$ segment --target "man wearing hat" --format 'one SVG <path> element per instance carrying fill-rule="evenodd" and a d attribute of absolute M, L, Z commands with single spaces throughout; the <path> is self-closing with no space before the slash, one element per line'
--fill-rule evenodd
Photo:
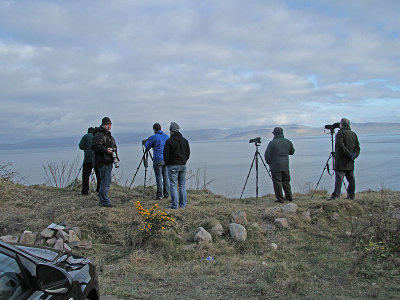
<path fill-rule="evenodd" d="M 176 122 L 172 122 L 169 128 L 170 132 L 170 138 L 166 141 L 163 152 L 164 160 L 165 164 L 168 168 L 168 175 L 170 186 L 171 203 L 168 207 L 174 209 L 181 208 L 185 208 L 187 204 L 187 197 L 185 183 L 186 167 L 186 163 L 190 155 L 190 149 L 188 141 L 184 138 L 180 132 L 180 127 Z M 177 189 L 179 185 L 179 196 Z"/>
<path fill-rule="evenodd" d="M 104 117 L 100 127 L 96 127 L 94 131 L 94 135 L 92 143 L 92 149 L 94 152 L 94 167 L 99 171 L 101 180 L 99 192 L 99 206 L 106 207 L 113 207 L 109 198 L 108 193 L 111 183 L 112 176 L 113 160 L 112 154 L 114 150 L 117 155 L 117 148 L 116 143 L 114 139 L 111 134 L 111 129 L 112 123 L 109 117 Z"/>
<path fill-rule="evenodd" d="M 294 154 L 295 150 L 291 141 L 285 138 L 283 134 L 283 129 L 280 127 L 275 127 L 273 131 L 274 137 L 272 141 L 270 141 L 265 152 L 265 158 L 266 162 L 270 167 L 275 195 L 277 199 L 275 202 L 283 203 L 285 200 L 289 201 L 293 200 L 290 183 L 289 156 Z M 282 188 L 285 194 L 285 198 L 283 195 Z"/>

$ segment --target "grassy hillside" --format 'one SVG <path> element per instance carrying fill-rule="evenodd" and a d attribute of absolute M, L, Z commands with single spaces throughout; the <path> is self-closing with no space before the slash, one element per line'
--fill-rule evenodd
<path fill-rule="evenodd" d="M 143 233 L 138 229 L 143 223 L 133 204 L 138 199 L 146 209 L 157 203 L 151 199 L 154 191 L 150 189 L 148 199 L 143 199 L 141 190 L 112 185 L 110 192 L 115 208 L 102 208 L 98 206 L 96 195 L 84 196 L 77 195 L 80 187 L 61 189 L 43 186 L 24 186 L 0 179 L 0 235 L 12 234 L 19 235 L 25 230 L 40 231 L 50 223 L 65 221 L 75 226 L 80 226 L 85 239 L 92 239 L 93 249 L 75 251 L 94 260 L 98 267 L 102 294 L 112 294 L 137 299 L 367 299 L 389 299 L 400 298 L 400 193 L 388 191 L 358 193 L 356 201 L 342 200 L 329 202 L 325 200 L 326 192 L 320 191 L 311 201 L 309 195 L 295 195 L 295 203 L 300 207 L 296 214 L 279 214 L 275 217 L 287 217 L 290 225 L 288 229 L 269 229 L 266 225 L 274 223 L 274 217 L 266 213 L 266 209 L 277 206 L 272 195 L 261 197 L 256 205 L 255 199 L 229 199 L 206 192 L 189 191 L 188 206 L 185 210 L 167 210 L 168 200 L 158 202 L 161 210 L 168 211 L 176 221 L 175 227 L 143 240 Z M 246 226 L 248 237 L 245 242 L 235 242 L 229 235 L 227 230 L 231 213 L 238 210 L 245 211 L 249 222 Z M 199 226 L 209 229 L 218 221 L 224 226 L 225 234 L 220 237 L 213 235 L 213 243 L 206 245 L 193 243 L 194 231 Z M 309 210 L 311 219 L 306 219 L 303 214 Z M 214 257 L 213 261 L 206 260 L 208 256 Z M 275 242 L 277 249 L 270 247 Z"/>

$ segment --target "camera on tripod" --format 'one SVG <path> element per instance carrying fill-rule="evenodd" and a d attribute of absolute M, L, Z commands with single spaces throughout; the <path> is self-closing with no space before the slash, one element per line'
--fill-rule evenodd
<path fill-rule="evenodd" d="M 332 131 L 337 128 L 340 128 L 340 122 L 336 122 L 336 123 L 325 125 L 325 129 L 331 130 Z"/>
<path fill-rule="evenodd" d="M 255 137 L 257 138 L 250 139 L 249 142 L 250 143 L 262 144 L 261 143 L 261 137 Z"/>

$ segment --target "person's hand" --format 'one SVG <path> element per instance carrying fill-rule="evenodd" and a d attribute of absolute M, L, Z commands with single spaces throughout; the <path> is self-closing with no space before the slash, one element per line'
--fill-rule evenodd
<path fill-rule="evenodd" d="M 355 153 L 350 152 L 348 155 L 348 158 L 349 160 L 354 162 L 357 156 L 357 154 Z"/>

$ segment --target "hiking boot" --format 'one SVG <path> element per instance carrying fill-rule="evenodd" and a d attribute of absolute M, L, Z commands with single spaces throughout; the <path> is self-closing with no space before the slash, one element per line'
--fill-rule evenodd
<path fill-rule="evenodd" d="M 275 200 L 274 202 L 279 203 L 284 203 L 284 201 L 282 200 L 277 200 L 279 199 Z"/>
<path fill-rule="evenodd" d="M 178 208 L 171 205 L 169 205 L 168 208 L 171 209 L 178 209 Z"/>
<path fill-rule="evenodd" d="M 115 207 L 115 205 L 111 204 L 97 204 L 101 207 L 105 207 L 110 208 Z"/>

